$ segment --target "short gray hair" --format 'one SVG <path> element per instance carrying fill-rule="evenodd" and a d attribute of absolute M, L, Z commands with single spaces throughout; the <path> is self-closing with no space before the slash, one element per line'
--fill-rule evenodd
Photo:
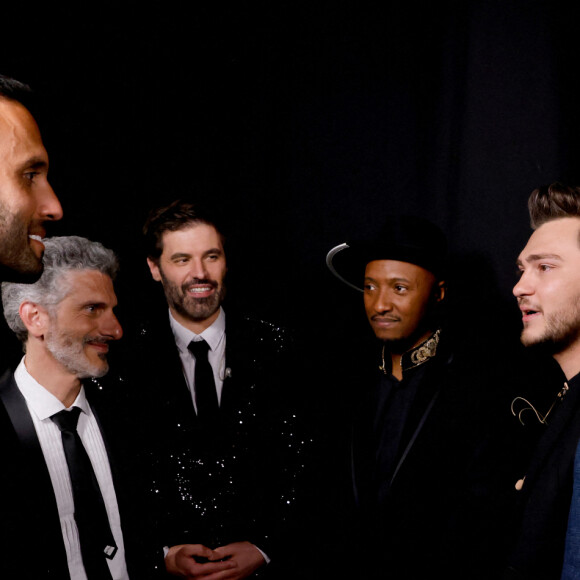
<path fill-rule="evenodd" d="M 106 248 L 100 243 L 76 236 L 62 236 L 42 239 L 45 249 L 43 260 L 44 266 L 43 273 L 39 280 L 32 284 L 22 284 L 6 282 L 2 283 L 2 300 L 4 315 L 8 325 L 21 341 L 25 342 L 28 336 L 28 332 L 19 315 L 19 309 L 21 304 L 26 301 L 38 304 L 46 308 L 50 311 L 64 299 L 68 293 L 67 274 L 74 271 L 93 270 L 98 271 L 114 279 L 119 267 L 117 258 L 114 252 Z"/>

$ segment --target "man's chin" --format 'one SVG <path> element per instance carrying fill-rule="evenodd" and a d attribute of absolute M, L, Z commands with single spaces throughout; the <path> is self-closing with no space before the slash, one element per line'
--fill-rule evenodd
<path fill-rule="evenodd" d="M 26 268 L 22 267 L 14 268 L 0 264 L 0 281 L 16 283 L 27 283 L 29 284 L 37 282 L 41 276 L 44 268 L 42 262 L 40 261 L 36 264 L 30 264 L 30 267 Z"/>
<path fill-rule="evenodd" d="M 382 337 L 378 336 L 379 339 L 384 342 L 386 347 L 389 352 L 394 353 L 401 354 L 406 352 L 412 348 L 414 343 L 413 340 L 406 337 Z"/>
<path fill-rule="evenodd" d="M 81 370 L 76 373 L 77 378 L 81 379 L 96 378 L 100 378 L 104 376 L 108 373 L 109 369 L 108 363 L 103 365 L 94 365 L 89 368 Z"/>
<path fill-rule="evenodd" d="M 574 336 L 564 337 L 557 339 L 554 337 L 542 335 L 538 336 L 529 336 L 524 332 L 520 335 L 521 344 L 535 354 L 553 356 L 567 349 L 574 340 Z"/>

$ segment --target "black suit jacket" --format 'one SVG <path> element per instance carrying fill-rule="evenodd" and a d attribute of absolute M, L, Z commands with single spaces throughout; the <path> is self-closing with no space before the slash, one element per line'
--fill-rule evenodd
<path fill-rule="evenodd" d="M 580 374 L 567 382 L 570 388 L 561 403 L 557 405 L 547 418 L 547 426 L 542 429 L 527 465 L 520 468 L 519 477 L 526 477 L 521 491 L 510 488 L 514 510 L 510 553 L 504 578 L 514 579 L 559 580 L 563 561 L 565 538 L 572 491 L 575 453 L 580 439 Z M 544 385 L 544 389 L 552 392 L 550 404 L 557 397 L 553 394 L 560 390 L 566 378 L 559 368 L 554 373 L 552 384 Z M 530 431 L 539 427 L 534 417 L 528 412 L 525 427 L 521 428 L 520 436 L 537 440 Z M 550 405 L 546 405 L 540 408 L 543 413 Z"/>
<path fill-rule="evenodd" d="M 135 341 L 126 341 L 124 361 L 145 428 L 142 432 L 143 447 L 142 462 L 149 483 L 153 522 L 151 528 L 158 531 L 156 542 L 158 546 L 186 543 L 201 543 L 212 548 L 238 541 L 251 541 L 273 559 L 269 574 L 279 565 L 294 515 L 305 451 L 308 441 L 299 418 L 298 394 L 305 377 L 297 378 L 298 370 L 293 354 L 293 343 L 287 332 L 273 324 L 228 312 L 226 316 L 226 366 L 229 370 L 223 384 L 219 422 L 211 428 L 203 427 L 197 419 L 167 314 L 165 309 L 159 317 L 151 319 L 137 331 Z"/>
<path fill-rule="evenodd" d="M 0 379 L 0 435 L 3 473 L 0 485 L 1 520 L 0 527 L 0 574 L 3 578 L 67 580 L 69 574 L 56 501 L 50 478 L 35 429 L 24 399 L 17 387 L 11 371 L 6 371 Z M 133 529 L 133 518 L 141 508 L 133 504 L 132 495 L 125 474 L 132 472 L 129 465 L 131 454 L 125 446 L 126 438 L 118 435 L 122 431 L 126 411 L 116 395 L 102 389 L 96 382 L 88 381 L 85 388 L 90 405 L 98 420 L 108 453 L 121 517 L 128 569 L 131 576 L 130 554 L 134 552 L 132 542 L 135 537 Z"/>
<path fill-rule="evenodd" d="M 510 393 L 486 365 L 488 361 L 457 355 L 444 333 L 436 357 L 425 364 L 421 387 L 408 415 L 415 418 L 408 434 L 406 448 L 401 450 L 393 479 L 383 487 L 379 501 L 374 474 L 376 458 L 372 430 L 376 401 L 367 387 L 377 381 L 379 359 L 375 344 L 373 361 L 366 360 L 371 373 L 361 373 L 361 381 L 366 383 L 367 395 L 362 397 L 353 421 L 351 456 L 354 522 L 353 529 L 359 552 L 366 551 L 377 556 L 354 561 L 355 573 L 364 570 L 368 577 L 413 580 L 433 576 L 450 578 L 489 579 L 491 571 L 498 569 L 503 552 L 497 532 L 503 520 L 496 518 L 502 507 L 495 496 L 498 482 L 516 480 L 509 474 L 511 467 L 498 452 L 505 442 L 504 435 L 511 417 L 509 409 Z"/>

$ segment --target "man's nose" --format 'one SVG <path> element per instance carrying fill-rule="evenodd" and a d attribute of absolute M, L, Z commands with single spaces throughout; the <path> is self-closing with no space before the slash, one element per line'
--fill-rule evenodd
<path fill-rule="evenodd" d="M 532 294 L 533 290 L 529 276 L 528 277 L 524 271 L 519 280 L 515 285 L 513 289 L 513 293 L 516 298 L 519 297 Z"/>
<path fill-rule="evenodd" d="M 60 202 L 50 184 L 46 181 L 46 185 L 38 195 L 38 204 L 37 213 L 42 221 L 57 221 L 63 218 L 63 211 Z"/>
<path fill-rule="evenodd" d="M 393 306 L 391 297 L 389 292 L 381 291 L 378 295 L 374 305 L 375 311 L 379 313 L 384 312 L 388 312 L 392 310 Z"/>
<path fill-rule="evenodd" d="M 114 340 L 118 340 L 122 337 L 123 333 L 122 327 L 114 313 L 110 313 L 104 317 L 102 326 L 100 330 L 103 335 L 109 337 Z"/>
<path fill-rule="evenodd" d="M 190 272 L 192 276 L 199 279 L 203 279 L 207 278 L 207 271 L 204 263 L 202 259 L 192 259 L 191 262 L 191 267 Z"/>

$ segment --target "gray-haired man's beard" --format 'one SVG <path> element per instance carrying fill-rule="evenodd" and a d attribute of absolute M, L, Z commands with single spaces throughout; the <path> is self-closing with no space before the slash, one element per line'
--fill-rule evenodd
<path fill-rule="evenodd" d="M 109 367 L 104 354 L 99 356 L 102 362 L 100 365 L 92 363 L 87 357 L 84 351 L 84 344 L 89 341 L 99 340 L 88 336 L 81 340 L 65 332 L 53 331 L 48 332 L 45 336 L 45 344 L 47 349 L 56 360 L 72 374 L 81 379 L 93 377 L 97 378 L 105 375 L 108 371 Z"/>

